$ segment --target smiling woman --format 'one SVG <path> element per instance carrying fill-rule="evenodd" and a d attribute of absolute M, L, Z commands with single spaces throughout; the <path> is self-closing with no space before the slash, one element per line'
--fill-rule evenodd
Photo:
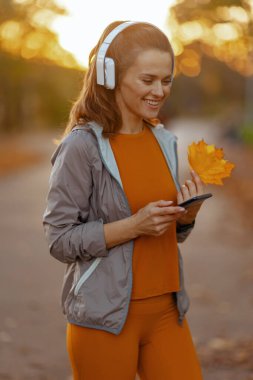
<path fill-rule="evenodd" d="M 149 49 L 138 54 L 133 64 L 129 68 L 121 81 L 119 88 L 116 92 L 116 101 L 120 108 L 124 122 L 120 130 L 122 132 L 126 131 L 131 133 L 135 131 L 131 129 L 131 125 L 133 125 L 133 115 L 137 118 L 139 115 L 140 120 L 145 119 L 151 119 L 156 117 L 159 110 L 169 95 L 172 82 L 172 76 L 173 65 L 171 56 L 168 51 L 161 51 L 158 49 Z M 131 110 L 132 116 L 129 115 L 129 110 Z M 142 121 L 140 127 L 142 130 Z"/>
<path fill-rule="evenodd" d="M 117 21 L 108 25 L 91 53 L 82 91 L 72 109 L 65 135 L 52 157 L 53 169 L 51 176 L 47 210 L 44 215 L 44 225 L 52 256 L 67 264 L 63 287 L 62 306 L 67 318 L 67 347 L 75 380 L 134 380 L 137 371 L 141 380 L 168 379 L 202 380 L 201 371 L 188 324 L 184 317 L 190 303 L 184 287 L 182 258 L 177 244 L 187 237 L 194 226 L 197 210 L 184 218 L 187 211 L 176 204 L 180 193 L 176 136 L 159 124 L 152 124 L 165 100 L 170 94 L 174 68 L 174 54 L 167 36 L 155 26 L 145 22 Z M 188 186 L 192 195 L 202 191 L 202 185 L 196 175 Z M 189 198 L 189 194 L 183 189 L 184 199 Z"/>

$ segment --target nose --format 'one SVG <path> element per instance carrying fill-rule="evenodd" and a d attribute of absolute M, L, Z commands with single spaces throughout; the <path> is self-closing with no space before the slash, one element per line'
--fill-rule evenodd
<path fill-rule="evenodd" d="M 161 82 L 159 81 L 155 81 L 152 90 L 152 94 L 158 97 L 163 97 L 164 95 L 164 90 Z"/>

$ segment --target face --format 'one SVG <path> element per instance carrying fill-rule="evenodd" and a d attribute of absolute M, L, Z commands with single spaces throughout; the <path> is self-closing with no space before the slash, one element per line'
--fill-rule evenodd
<path fill-rule="evenodd" d="M 157 117 L 159 111 L 168 96 L 169 96 L 171 87 L 171 74 L 172 64 L 170 54 L 166 52 L 155 49 L 139 53 L 134 63 L 128 68 L 116 90 L 116 100 L 119 107 L 121 109 L 122 115 L 135 116 L 142 119 L 147 118 L 147 119 Z"/>

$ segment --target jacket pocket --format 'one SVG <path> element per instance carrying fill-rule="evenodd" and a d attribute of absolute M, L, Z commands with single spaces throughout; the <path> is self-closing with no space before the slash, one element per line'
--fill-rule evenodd
<path fill-rule="evenodd" d="M 102 257 L 99 257 L 94 260 L 94 261 L 90 266 L 82 275 L 78 281 L 75 287 L 74 292 L 74 296 L 77 296 L 79 291 L 82 286 L 87 280 L 95 270 L 99 264 L 102 259 Z"/>

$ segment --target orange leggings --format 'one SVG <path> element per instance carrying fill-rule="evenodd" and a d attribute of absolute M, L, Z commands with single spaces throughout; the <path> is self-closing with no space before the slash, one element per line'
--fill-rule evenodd
<path fill-rule="evenodd" d="M 178 313 L 172 293 L 167 293 L 162 295 L 130 301 L 127 319 L 121 333 L 117 335 L 104 331 L 78 326 L 67 322 L 67 333 L 66 337 L 67 349 L 73 372 L 74 380 L 134 380 L 137 372 L 141 380 L 203 380 L 200 366 L 186 318 L 185 318 L 181 327 L 178 323 Z"/>

